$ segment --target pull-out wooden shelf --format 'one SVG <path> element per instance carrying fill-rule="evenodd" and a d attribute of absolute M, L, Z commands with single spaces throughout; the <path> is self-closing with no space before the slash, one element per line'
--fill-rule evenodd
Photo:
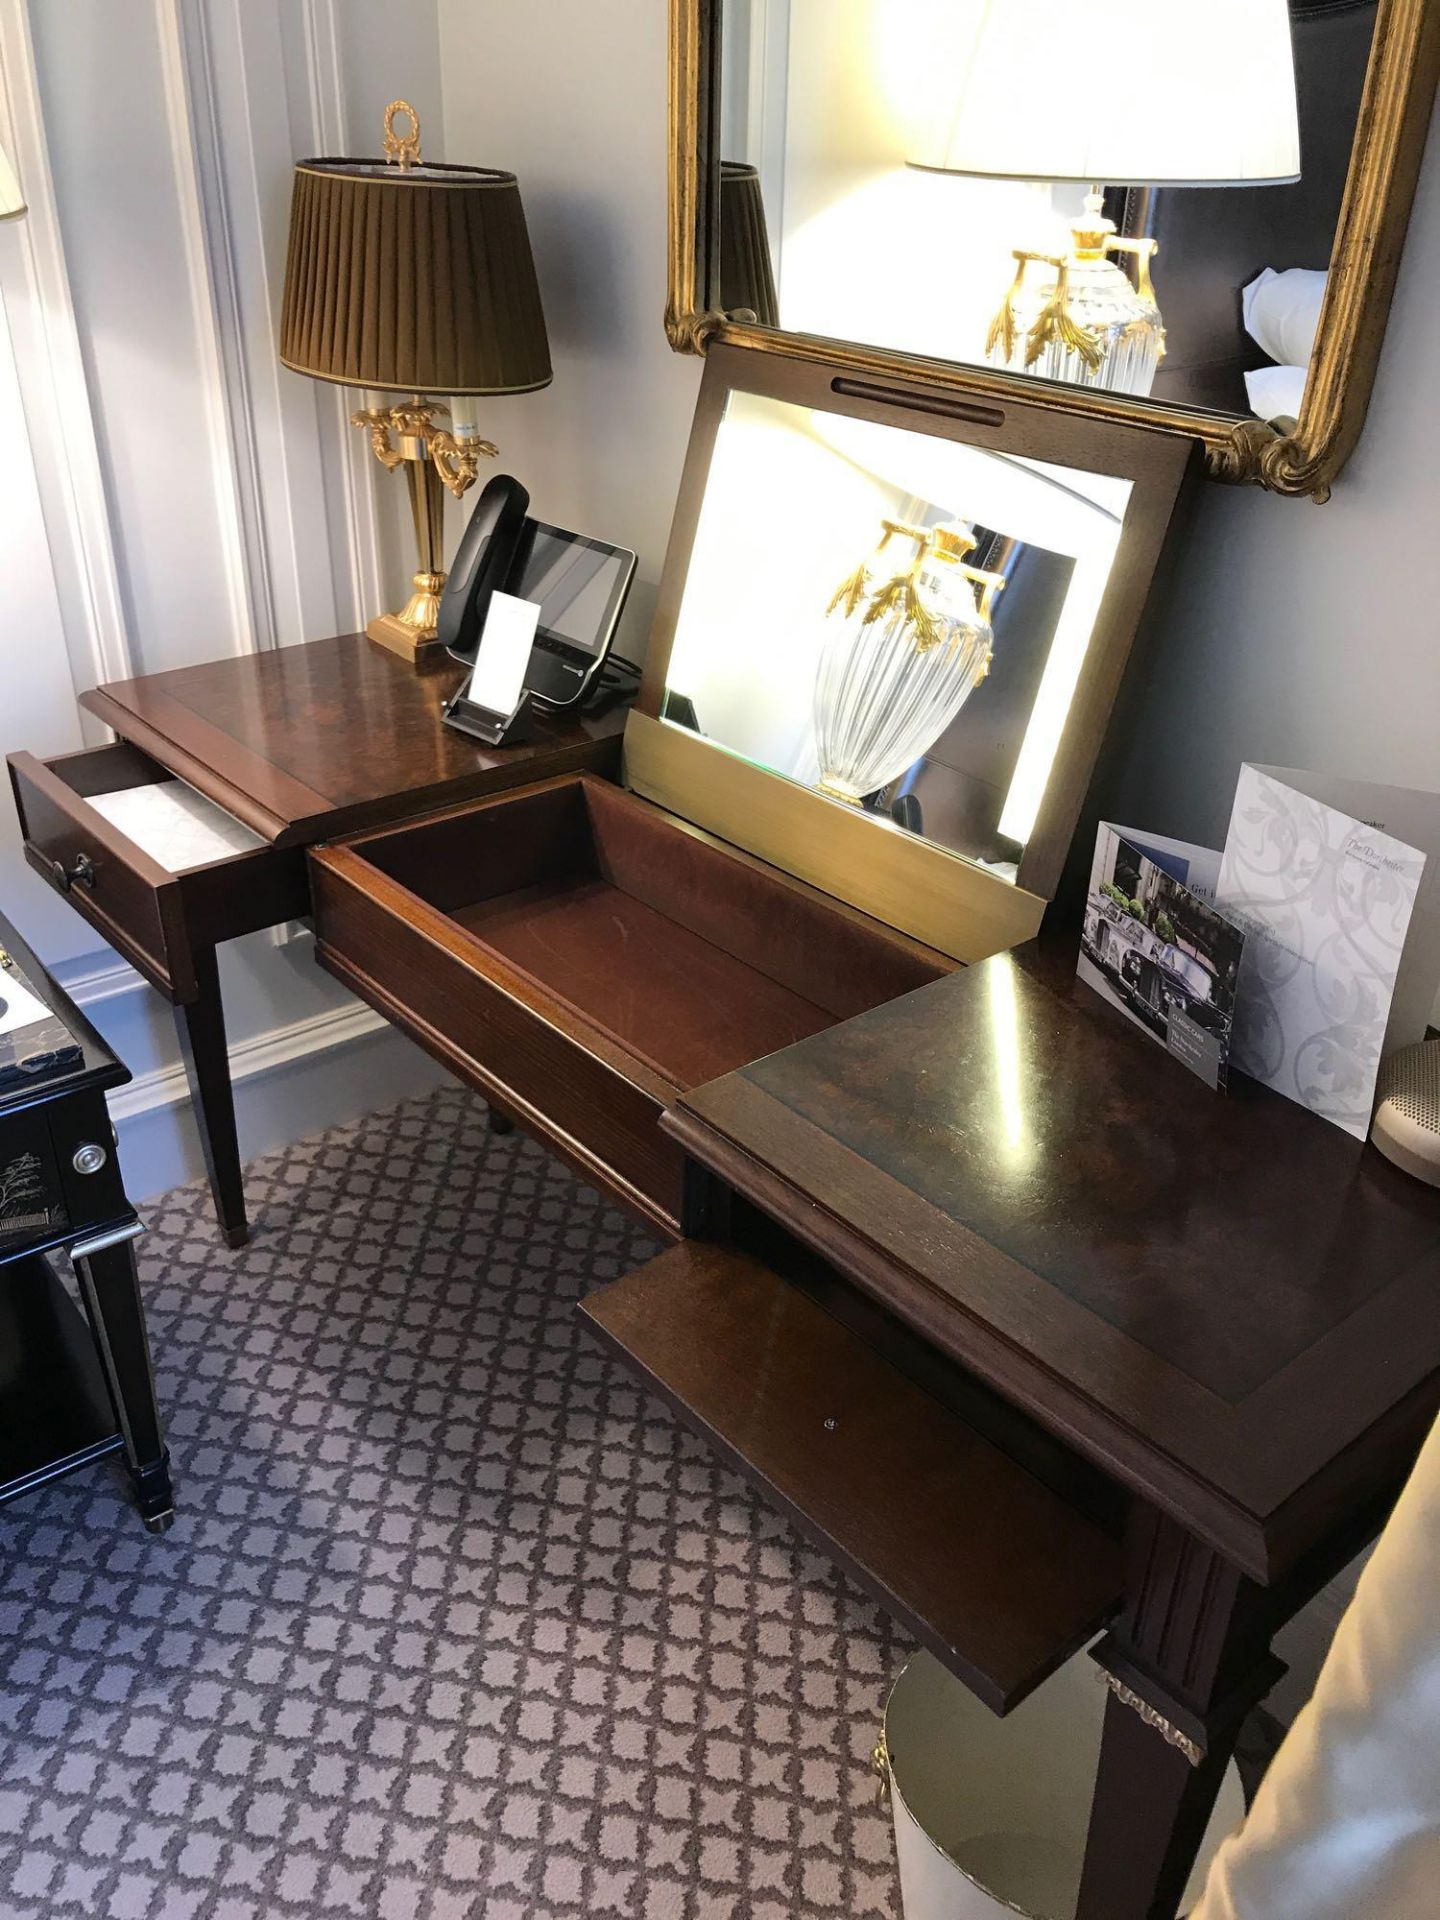
<path fill-rule="evenodd" d="M 323 964 L 495 1103 L 553 1146 L 585 1175 L 667 1234 L 679 1232 L 684 1154 L 659 1128 L 659 1118 L 680 1093 L 941 976 L 950 961 L 604 780 L 568 775 L 313 852 L 311 882 L 319 957 Z"/>
<path fill-rule="evenodd" d="M 756 1258 L 732 1248 L 687 1240 L 583 1302 L 581 1310 L 598 1337 L 672 1406 L 680 1417 L 832 1556 L 998 1713 L 1012 1708 L 1107 1621 L 1121 1592 L 1121 1554 L 1112 1540 L 793 1285 Z"/>

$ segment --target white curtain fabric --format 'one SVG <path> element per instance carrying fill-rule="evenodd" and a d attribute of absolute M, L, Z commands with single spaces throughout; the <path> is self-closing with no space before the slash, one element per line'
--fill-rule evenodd
<path fill-rule="evenodd" d="M 1355 1599 L 1344 1616 L 1310 1702 L 1300 1713 L 1273 1764 L 1246 1821 L 1221 1849 L 1191 1920 L 1435 1920 L 1440 1914 L 1440 1430 L 1437 1425 L 1359 1583 Z"/>

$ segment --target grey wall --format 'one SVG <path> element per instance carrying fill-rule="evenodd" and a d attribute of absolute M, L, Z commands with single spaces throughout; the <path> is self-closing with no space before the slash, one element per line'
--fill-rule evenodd
<path fill-rule="evenodd" d="M 529 488 L 540 516 L 636 548 L 640 563 L 621 644 L 633 651 L 644 647 L 701 369 L 699 361 L 671 354 L 662 328 L 666 274 L 666 7 L 661 0 L 530 0 L 530 4 L 476 7 L 471 0 L 439 0 L 446 153 L 452 161 L 506 167 L 518 174 L 537 264 L 555 367 L 555 383 L 543 393 L 483 403 L 480 427 L 500 445 L 499 470 L 514 472 Z"/>
<path fill-rule="evenodd" d="M 1219 845 L 1242 759 L 1307 766 L 1425 786 L 1440 786 L 1440 484 L 1435 477 L 1440 391 L 1435 315 L 1440 289 L 1440 141 L 1427 157 L 1369 422 L 1359 448 L 1326 506 L 1205 484 L 1199 491 L 1141 635 L 1125 733 L 1111 742 L 1105 804 L 1137 824 Z M 522 9 L 439 0 L 448 157 L 512 167 L 521 175 L 556 353 L 556 382 L 546 395 L 493 403 L 485 424 L 547 514 L 638 546 L 643 583 L 658 577 L 699 368 L 669 353 L 663 334 L 666 134 L 665 7 L 653 0 L 597 8 L 583 0 L 536 0 Z M 637 646 L 651 601 L 639 592 L 629 635 Z"/>
<path fill-rule="evenodd" d="M 1115 752 L 1108 806 L 1126 821 L 1219 846 L 1241 761 L 1299 766 L 1432 789 L 1440 787 L 1440 394 L 1436 304 L 1440 291 L 1440 139 L 1431 137 L 1370 413 L 1359 447 L 1325 506 L 1208 485 L 1201 490 L 1168 576 L 1152 599 L 1141 638 L 1140 680 Z"/>

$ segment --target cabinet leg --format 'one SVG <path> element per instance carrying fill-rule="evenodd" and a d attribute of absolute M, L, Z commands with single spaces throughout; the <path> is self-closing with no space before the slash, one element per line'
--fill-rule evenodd
<path fill-rule="evenodd" d="M 1224 1558 L 1165 1517 L 1142 1509 L 1134 1516 L 1127 1545 L 1127 1602 L 1119 1622 L 1095 1652 L 1110 1684 L 1076 1920 L 1174 1920 L 1244 1720 L 1284 1669 L 1269 1652 L 1270 1622 L 1262 1591 Z"/>
<path fill-rule="evenodd" d="M 515 1122 L 492 1106 L 487 1111 L 487 1128 L 490 1134 L 497 1136 L 507 1136 L 515 1131 Z"/>
<path fill-rule="evenodd" d="M 216 1214 L 227 1246 L 234 1248 L 244 1245 L 249 1237 L 224 1021 L 214 949 L 194 957 L 199 978 L 199 995 L 192 1003 L 175 1008 L 176 1022 Z"/>
<path fill-rule="evenodd" d="M 1082 1920 L 1174 1920 L 1220 1789 L 1234 1740 L 1214 1739 L 1199 1765 L 1170 1745 L 1129 1706 L 1112 1694 L 1107 1702 L 1099 1770 L 1088 1835 L 1085 1873 L 1078 1913 Z"/>
<path fill-rule="evenodd" d="M 120 1237 L 72 1246 L 71 1255 L 122 1438 L 137 1503 L 146 1528 L 163 1533 L 174 1521 L 174 1501 L 156 1397 L 133 1247 L 135 1228 Z"/>

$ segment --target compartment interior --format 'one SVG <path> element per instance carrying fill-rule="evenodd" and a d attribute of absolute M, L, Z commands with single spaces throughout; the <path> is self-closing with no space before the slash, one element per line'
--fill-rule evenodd
<path fill-rule="evenodd" d="M 608 783 L 577 778 L 366 840 L 359 849 L 364 858 L 456 921 L 490 951 L 605 1032 L 678 1088 L 695 1086 L 940 976 L 949 964 L 899 935 L 789 883 L 761 863 L 710 842 L 657 808 Z"/>

